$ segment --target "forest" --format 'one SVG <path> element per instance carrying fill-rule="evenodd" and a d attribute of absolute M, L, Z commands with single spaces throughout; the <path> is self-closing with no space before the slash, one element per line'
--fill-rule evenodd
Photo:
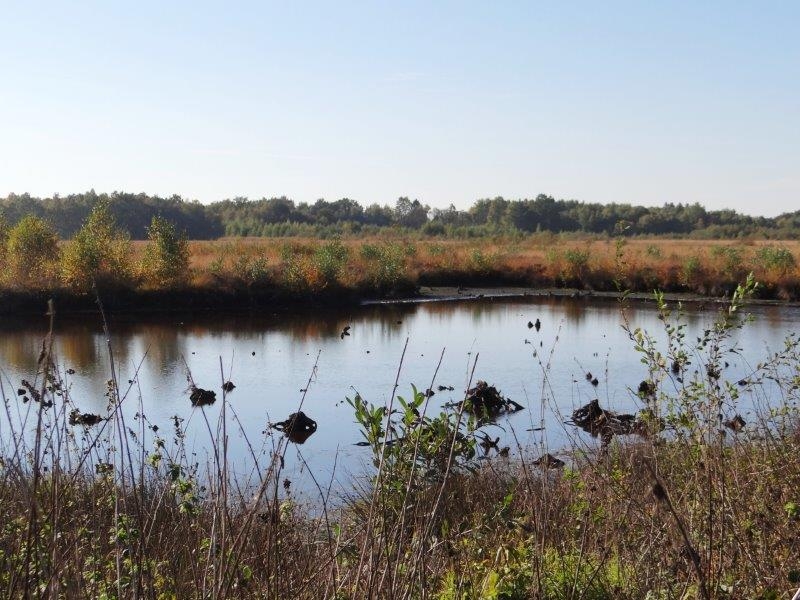
<path fill-rule="evenodd" d="M 98 202 L 107 203 L 117 224 L 135 240 L 147 239 L 147 227 L 155 216 L 168 220 L 191 239 L 204 240 L 225 237 L 281 237 L 298 236 L 326 238 L 341 235 L 375 234 L 388 227 L 431 237 L 465 238 L 539 232 L 634 236 L 638 235 L 722 239 L 756 236 L 771 239 L 797 239 L 800 228 L 800 210 L 772 218 L 746 215 L 732 210 L 708 210 L 697 203 L 667 203 L 659 207 L 646 207 L 623 203 L 602 204 L 560 199 L 541 194 L 532 199 L 511 200 L 501 197 L 477 199 L 468 210 L 460 210 L 451 204 L 447 209 L 432 208 L 416 199 L 401 196 L 393 205 L 373 203 L 366 206 L 348 198 L 331 201 L 320 199 L 313 203 L 296 202 L 287 197 L 252 199 L 240 197 L 204 204 L 177 196 L 163 197 L 121 192 L 99 194 L 92 190 L 85 193 L 39 198 L 26 194 L 12 194 L 0 199 L 0 215 L 11 227 L 30 214 L 50 222 L 62 239 L 73 237 Z"/>

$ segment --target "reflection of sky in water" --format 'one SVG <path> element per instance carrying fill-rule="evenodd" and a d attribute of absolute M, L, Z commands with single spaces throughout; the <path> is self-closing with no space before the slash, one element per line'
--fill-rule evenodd
<path fill-rule="evenodd" d="M 437 392 L 432 401 L 435 409 L 448 401 L 460 399 L 476 357 L 475 379 L 483 379 L 529 409 L 500 421 L 488 431 L 514 447 L 514 435 L 524 444 L 541 442 L 540 434 L 526 432 L 544 417 L 548 446 L 557 448 L 568 443 L 561 417 L 595 397 L 612 409 L 634 411 L 640 406 L 630 391 L 647 374 L 621 325 L 618 304 L 604 300 L 543 299 L 380 306 L 298 315 L 237 316 L 197 315 L 118 319 L 111 324 L 115 357 L 122 384 L 133 377 L 136 366 L 141 363 L 138 379 L 144 414 L 164 432 L 170 431 L 171 417 L 178 414 L 189 422 L 189 440 L 202 463 L 208 456 L 206 424 L 189 403 L 184 359 L 198 387 L 220 390 L 220 356 L 226 373 L 237 386 L 229 399 L 252 443 L 260 448 L 266 423 L 284 419 L 297 407 L 319 351 L 319 364 L 302 409 L 320 424 L 317 432 L 302 448 L 303 455 L 323 483 L 328 480 L 338 451 L 338 477 L 360 469 L 368 451 L 351 445 L 360 439 L 349 407 L 343 400 L 357 391 L 375 405 L 389 401 L 406 337 L 409 341 L 397 393 L 408 396 L 412 382 L 422 391 L 430 385 L 441 352 L 445 353 L 435 385 L 454 385 L 456 392 Z M 104 413 L 107 400 L 104 395 L 109 372 L 108 353 L 98 317 L 60 318 L 55 349 L 60 364 L 77 372 L 68 378 L 73 402 L 83 411 Z M 14 392 L 22 378 L 32 379 L 46 326 L 43 321 L 2 325 L 0 329 L 0 364 L 7 397 L 16 402 Z M 798 326 L 800 310 L 790 307 L 755 307 L 756 321 L 745 329 L 738 340 L 753 365 L 766 355 L 766 349 L 780 350 L 784 336 Z M 633 304 L 628 314 L 631 324 L 664 338 L 652 303 Z M 238 472 L 247 470 L 246 446 L 231 424 L 231 456 Z M 689 312 L 686 319 L 694 333 L 711 322 L 711 313 Z M 728 378 L 734 382 L 749 371 L 744 360 L 729 360 Z M 138 410 L 138 393 L 135 388 L 126 401 L 128 423 Z M 287 465 L 298 479 L 297 453 L 289 448 Z M 205 410 L 212 427 L 221 407 L 219 402 Z M 594 389 L 583 375 L 589 370 L 601 383 Z M 543 325 L 540 333 L 526 326 L 538 317 Z M 339 334 L 344 325 L 351 324 L 351 336 L 341 340 Z"/>

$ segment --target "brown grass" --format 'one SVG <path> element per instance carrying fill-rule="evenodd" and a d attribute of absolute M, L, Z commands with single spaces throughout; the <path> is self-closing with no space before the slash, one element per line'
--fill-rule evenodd
<path fill-rule="evenodd" d="M 545 233 L 517 238 L 506 237 L 459 240 L 401 238 L 344 239 L 340 241 L 296 238 L 239 238 L 190 242 L 190 268 L 184 279 L 165 288 L 153 283 L 142 260 L 147 242 L 132 242 L 127 274 L 116 281 L 113 271 L 97 284 L 112 304 L 146 309 L 151 298 L 154 306 L 180 308 L 185 304 L 222 305 L 229 307 L 284 303 L 302 300 L 321 302 L 346 302 L 366 297 L 412 295 L 417 286 L 467 286 L 472 287 L 521 286 L 537 288 L 577 288 L 586 290 L 650 292 L 655 289 L 720 297 L 730 294 L 750 271 L 762 285 L 759 293 L 762 298 L 800 300 L 800 241 L 710 241 L 655 239 L 618 239 L 566 236 Z M 1 307 L 7 311 L 30 305 L 26 294 L 57 294 L 65 306 L 93 303 L 88 289 L 72 289 L 64 283 L 60 264 L 51 264 L 46 275 L 31 284 L 0 276 L 0 292 L 4 292 Z"/>
<path fill-rule="evenodd" d="M 447 240 L 423 241 L 413 239 L 379 240 L 344 240 L 350 256 L 339 282 L 346 287 L 369 290 L 371 266 L 359 253 L 364 245 L 390 244 L 399 247 L 404 263 L 403 277 L 412 284 L 489 286 L 509 284 L 554 287 L 574 287 L 596 290 L 616 290 L 616 279 L 625 290 L 649 292 L 658 289 L 720 296 L 730 292 L 751 270 L 763 287 L 762 294 L 779 299 L 796 299 L 800 290 L 800 271 L 796 264 L 783 268 L 767 263 L 758 256 L 759 249 L 765 247 L 784 247 L 795 257 L 800 257 L 800 242 L 663 240 L 631 239 L 620 250 L 614 239 L 563 239 L 553 234 L 541 234 L 521 239 L 485 239 L 462 241 Z M 236 278 L 231 265 L 233 256 L 266 257 L 272 279 L 280 279 L 282 251 L 290 247 L 293 252 L 309 254 L 323 242 L 311 239 L 256 239 L 223 240 L 212 242 L 191 242 L 191 263 L 198 279 L 202 281 L 215 260 L 224 257 L 227 275 Z"/>

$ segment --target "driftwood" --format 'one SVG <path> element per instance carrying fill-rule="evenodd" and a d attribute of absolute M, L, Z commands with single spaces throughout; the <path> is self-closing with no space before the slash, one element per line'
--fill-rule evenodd
<path fill-rule="evenodd" d="M 296 413 L 293 413 L 284 421 L 272 424 L 271 427 L 283 432 L 290 441 L 299 444 L 303 444 L 317 429 L 317 423 L 306 415 L 301 410 Z"/>
<path fill-rule="evenodd" d="M 615 435 L 633 435 L 648 436 L 656 430 L 663 429 L 663 423 L 655 418 L 651 411 L 647 410 L 640 411 L 637 415 L 618 413 L 601 408 L 598 400 L 594 399 L 584 406 L 575 410 L 572 415 L 572 423 L 595 437 L 600 436 L 603 446 L 607 446 Z"/>

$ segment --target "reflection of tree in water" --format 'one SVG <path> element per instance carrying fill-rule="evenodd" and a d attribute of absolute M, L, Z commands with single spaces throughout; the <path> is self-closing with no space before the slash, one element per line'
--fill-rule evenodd
<path fill-rule="evenodd" d="M 0 357 L 2 357 L 2 364 L 10 366 L 22 372 L 33 374 L 37 368 L 37 360 L 39 355 L 44 334 L 40 336 L 33 333 L 14 332 L 10 333 L 3 332 L 0 336 Z"/>
<path fill-rule="evenodd" d="M 794 327 L 797 322 L 799 314 L 797 307 L 766 306 L 761 308 L 756 315 L 757 321 L 763 321 L 772 326 L 784 326 L 788 330 Z"/>
<path fill-rule="evenodd" d="M 401 321 L 418 311 L 418 304 L 402 304 L 398 305 L 371 305 L 346 308 L 321 309 L 314 312 L 233 314 L 223 315 L 214 312 L 185 314 L 178 313 L 166 316 L 148 315 L 146 323 L 123 317 L 111 324 L 112 336 L 116 333 L 121 336 L 143 335 L 146 343 L 155 336 L 168 336 L 167 331 L 187 337 L 195 337 L 218 334 L 232 337 L 236 340 L 252 340 L 255 333 L 273 332 L 286 334 L 299 341 L 315 338 L 338 338 L 344 325 L 360 322 L 380 323 L 386 329 L 396 329 L 397 321 Z"/>
<path fill-rule="evenodd" d="M 271 332 L 285 334 L 295 340 L 302 341 L 313 339 L 325 339 L 340 338 L 343 327 L 349 325 L 353 327 L 360 323 L 369 323 L 372 328 L 378 323 L 382 331 L 395 333 L 399 324 L 418 310 L 418 304 L 403 304 L 401 305 L 372 305 L 342 309 L 320 310 L 312 313 L 273 315 L 269 317 L 256 317 L 246 318 L 241 316 L 218 320 L 213 323 L 200 323 L 186 330 L 196 334 L 220 333 L 227 335 L 232 335 L 234 339 L 252 339 L 254 333 Z"/>
<path fill-rule="evenodd" d="M 98 340 L 97 336 L 85 330 L 70 330 L 65 332 L 58 334 L 56 340 L 60 361 L 65 368 L 72 368 L 78 371 L 95 368 L 99 360 L 98 343 L 102 340 Z"/>
<path fill-rule="evenodd" d="M 410 315 L 416 312 L 417 305 L 374 305 L 362 307 L 357 307 L 346 314 L 342 311 L 329 311 L 317 313 L 312 317 L 299 315 L 281 322 L 275 329 L 280 332 L 286 333 L 295 339 L 302 340 L 321 338 L 340 338 L 343 327 L 350 325 L 357 332 L 359 324 L 369 324 L 372 329 L 377 325 L 382 334 L 395 334 L 398 330 L 398 326 Z"/>
<path fill-rule="evenodd" d="M 371 325 L 377 323 L 379 326 L 379 331 L 381 339 L 386 340 L 390 340 L 399 334 L 399 332 L 406 331 L 403 327 L 406 321 L 412 317 L 419 311 L 420 305 L 416 303 L 408 303 L 404 304 L 396 304 L 376 305 L 364 307 L 357 313 L 358 321 L 362 323 L 366 323 Z"/>
<path fill-rule="evenodd" d="M 579 324 L 584 321 L 588 304 L 592 300 L 584 299 L 560 298 L 558 300 L 561 310 L 563 310 L 564 314 L 566 320 L 574 324 Z"/>
<path fill-rule="evenodd" d="M 157 366 L 161 373 L 172 372 L 177 364 L 180 364 L 181 357 L 191 352 L 190 348 L 185 347 L 184 341 L 187 337 L 185 333 L 178 328 L 158 324 L 156 325 L 141 325 L 136 332 L 137 336 L 141 336 L 144 348 L 147 352 L 147 362 Z"/>
<path fill-rule="evenodd" d="M 456 313 L 468 311 L 471 324 L 476 326 L 488 323 L 499 325 L 508 318 L 507 311 L 498 310 L 498 306 L 503 306 L 507 301 L 500 298 L 494 299 L 473 299 L 457 302 L 442 301 L 425 303 L 421 305 L 425 313 L 432 321 L 441 323 L 449 321 Z"/>

